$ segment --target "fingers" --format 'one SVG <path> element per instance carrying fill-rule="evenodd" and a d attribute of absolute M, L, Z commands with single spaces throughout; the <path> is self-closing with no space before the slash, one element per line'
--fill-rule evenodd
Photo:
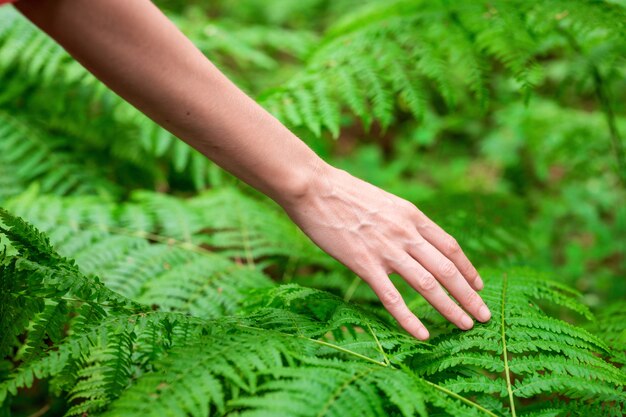
<path fill-rule="evenodd" d="M 472 287 L 474 290 L 481 290 L 484 286 L 483 282 L 475 268 L 463 252 L 460 246 L 455 239 L 443 230 L 442 228 L 422 214 L 417 227 L 420 234 L 444 255 L 453 262 L 458 270 Z"/>
<path fill-rule="evenodd" d="M 421 237 L 417 243 L 409 248 L 408 252 L 434 276 L 450 293 L 461 305 L 465 310 L 481 322 L 486 322 L 491 318 L 491 314 L 488 308 L 481 298 L 459 271 L 454 263 L 445 256 L 425 239 Z"/>
<path fill-rule="evenodd" d="M 430 272 L 429 272 L 409 255 L 405 253 L 405 259 L 393 268 L 399 274 L 417 291 L 443 316 L 462 330 L 468 330 L 473 327 L 473 321 L 445 292 L 439 283 Z"/>
<path fill-rule="evenodd" d="M 421 322 L 410 310 L 405 303 L 400 294 L 387 275 L 382 271 L 366 280 L 381 301 L 383 305 L 405 330 L 415 337 L 421 340 L 427 340 L 429 336 L 429 332 Z"/>

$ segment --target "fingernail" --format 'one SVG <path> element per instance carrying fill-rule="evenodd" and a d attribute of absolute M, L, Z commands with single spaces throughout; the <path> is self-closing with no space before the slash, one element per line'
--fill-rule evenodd
<path fill-rule="evenodd" d="M 468 330 L 472 328 L 473 326 L 473 320 L 466 315 L 462 317 L 461 322 L 461 328 L 464 330 Z"/>
<path fill-rule="evenodd" d="M 477 289 L 478 290 L 482 290 L 484 288 L 484 284 L 483 281 L 480 276 L 477 276 L 476 280 L 475 281 L 475 285 Z"/>
<path fill-rule="evenodd" d="M 418 338 L 421 340 L 427 340 L 429 337 L 429 333 L 427 329 L 423 327 L 422 327 L 418 329 L 417 334 Z"/>
<path fill-rule="evenodd" d="M 477 317 L 480 321 L 484 322 L 488 321 L 491 317 L 491 315 L 490 311 L 487 306 L 483 305 L 479 310 L 477 316 Z"/>

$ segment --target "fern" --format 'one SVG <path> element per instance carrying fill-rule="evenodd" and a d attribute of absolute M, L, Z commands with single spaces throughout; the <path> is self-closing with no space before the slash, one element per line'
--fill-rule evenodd
<path fill-rule="evenodd" d="M 276 257 L 289 258 L 296 263 L 301 258 L 310 263 L 322 265 L 337 265 L 311 243 L 275 205 L 246 196 L 234 188 L 223 188 L 186 200 L 151 192 L 136 192 L 127 204 L 117 205 L 105 199 L 91 198 L 61 199 L 48 196 L 39 196 L 36 189 L 8 202 L 8 207 L 31 221 L 49 234 L 60 252 L 77 259 L 86 272 L 96 272 L 93 266 L 113 261 L 113 257 L 121 261 L 126 253 L 142 248 L 151 253 L 158 250 L 145 243 L 155 242 L 189 252 L 205 255 L 213 250 L 241 262 L 262 267 L 267 260 Z"/>
<path fill-rule="evenodd" d="M 118 193 L 118 188 L 105 179 L 105 175 L 80 165 L 72 160 L 75 156 L 53 149 L 51 145 L 54 141 L 37 129 L 18 119 L 0 111 L 0 169 L 5 174 L 0 177 L 0 201 L 24 191 L 31 182 L 38 181 L 42 192 L 57 195 L 73 194 L 77 195 L 86 194 L 94 194 L 109 195 Z"/>
<path fill-rule="evenodd" d="M 611 407 L 614 416 L 624 405 L 625 374 L 601 358 L 609 352 L 604 343 L 584 330 L 547 316 L 533 300 L 564 306 L 588 317 L 590 312 L 575 300 L 576 292 L 524 270 L 511 271 L 503 278 L 496 272 L 486 275 L 487 285 L 483 296 L 495 314 L 491 322 L 464 333 L 450 329 L 428 344 L 420 343 L 399 331 L 387 316 L 348 303 L 325 292 L 292 284 L 256 290 L 246 304 L 235 308 L 234 315 L 210 316 L 190 305 L 152 306 L 156 311 L 112 291 L 83 275 L 73 264 L 53 251 L 46 237 L 31 226 L 2 211 L 2 230 L 15 254 L 3 256 L 3 296 L 39 300 L 22 317 L 13 310 L 2 315 L 2 325 L 14 335 L 2 353 L 19 344 L 15 336 L 26 332 L 27 340 L 40 339 L 47 332 L 51 345 L 31 343 L 25 355 L 15 357 L 18 365 L 0 386 L 0 399 L 32 384 L 35 378 L 51 379 L 56 392 L 69 392 L 70 415 L 103 411 L 111 415 L 160 415 L 166 406 L 172 415 L 357 415 L 397 414 L 402 415 L 515 415 L 524 408 L 516 399 L 542 395 L 569 399 L 587 410 Z M 60 301 L 67 301 L 57 321 L 70 325 L 69 333 L 42 331 Z M 569 410 L 570 403 L 549 402 L 540 413 L 548 416 L 552 409 Z M 136 280 L 161 284 L 162 277 L 141 277 L 138 270 Z M 21 305 L 17 298 L 6 299 L 2 306 Z M 191 287 L 201 288 L 207 284 L 201 280 L 188 282 Z M 16 285 L 29 286 L 25 291 L 16 292 Z M 52 307 L 44 309 L 42 298 Z M 55 277 L 63 271 L 62 283 Z"/>
<path fill-rule="evenodd" d="M 197 188 L 204 188 L 210 181 L 216 185 L 225 179 L 223 173 L 205 157 L 153 122 L 109 90 L 76 62 L 57 44 L 11 8 L 2 8 L 0 12 L 0 79 L 12 88 L 0 92 L 0 106 L 5 110 L 22 114 L 26 120 L 33 119 L 33 113 L 46 122 L 46 128 L 80 140 L 66 140 L 62 143 L 76 153 L 72 158 L 79 158 L 77 150 L 84 146 L 85 136 L 90 138 L 92 148 L 108 148 L 115 158 L 131 165 L 137 170 L 146 171 L 146 161 L 151 160 L 153 166 L 160 160 L 167 160 L 175 172 L 188 174 Z M 195 42 L 197 46 L 230 75 L 235 74 L 243 68 L 274 70 L 278 65 L 275 55 L 279 52 L 301 56 L 308 50 L 314 39 L 312 33 L 265 27 L 239 27 L 227 22 L 209 25 L 203 20 L 173 18 Z M 49 181 L 59 180 L 57 187 L 65 186 L 70 188 L 73 184 L 49 174 Z M 29 171 L 28 159 L 17 160 L 20 169 L 33 176 Z M 243 88 L 248 84 L 245 77 L 234 77 Z M 60 165 L 59 177 L 73 165 Z M 73 185 L 94 184 L 94 181 L 83 181 Z M 44 152 L 39 148 L 29 161 Z M 19 149 L 11 143 L 7 143 L 7 149 Z M 65 116 L 69 113 L 74 114 L 71 122 Z M 10 125 L 4 128 L 13 135 L 13 130 Z M 234 60 L 237 64 L 234 69 L 229 67 Z M 52 96 L 57 97 L 52 104 L 48 98 Z M 259 76 L 249 79 L 259 81 Z"/>
<path fill-rule="evenodd" d="M 316 247 L 272 203 L 224 184 L 231 182 L 215 166 L 107 90 L 53 42 L 9 8 L 0 8 L 0 201 L 8 208 L 0 211 L 0 414 L 10 412 L 12 400 L 44 380 L 51 396 L 65 398 L 67 415 L 298 416 L 621 416 L 626 411 L 623 309 L 619 303 L 593 318 L 576 291 L 528 268 L 511 268 L 511 264 L 542 265 L 533 246 L 548 235 L 527 242 L 527 219 L 538 207 L 512 202 L 511 195 L 463 195 L 448 192 L 410 194 L 404 177 L 417 164 L 401 162 L 387 171 L 399 193 L 405 193 L 459 240 L 475 263 L 495 267 L 480 270 L 486 285 L 482 293 L 494 317 L 465 333 L 452 328 L 399 277 L 392 277 L 410 306 L 432 329 L 433 340 L 419 343 L 400 330 L 364 283 Z M 623 120 L 608 111 L 619 108 L 606 93 L 623 79 L 624 5 L 607 1 L 517 1 L 463 2 L 404 0 L 371 3 L 300 1 L 273 5 L 253 0 L 245 7 L 220 4 L 209 10 L 185 4 L 185 14 L 173 18 L 207 56 L 251 94 L 261 91 L 260 102 L 306 138 L 346 135 L 339 144 L 350 142 L 354 133 L 341 130 L 358 119 L 366 126 L 398 131 L 398 141 L 410 141 L 423 120 L 438 119 L 440 134 L 457 136 L 457 119 L 446 116 L 452 110 L 487 109 L 494 101 L 496 129 L 480 144 L 483 153 L 500 167 L 516 168 L 517 150 L 532 150 L 535 179 L 546 184 L 553 165 L 568 165 L 579 179 L 588 167 L 598 178 L 606 176 L 605 164 L 598 162 L 618 135 L 591 142 L 603 128 L 602 114 L 586 109 L 599 90 L 607 120 L 621 130 Z M 513 96 L 545 95 L 578 88 L 584 112 L 538 100 L 529 112 L 519 103 L 500 105 Z M 210 184 L 220 186 L 188 199 L 136 188 L 189 190 L 188 177 L 198 189 Z M 614 191 L 601 203 L 617 226 L 601 238 L 609 241 L 619 234 L 620 211 L 612 213 L 621 195 Z M 300 26 L 299 9 L 348 13 L 324 29 L 335 15 Z M 554 209 L 569 216 L 571 206 L 560 205 Z M 372 159 L 364 159 L 365 170 L 372 171 Z M 125 185 L 124 201 L 115 182 Z M 9 212 L 18 214 L 34 224 L 39 230 Z M 594 248 L 598 260 L 609 256 Z M 571 323 L 591 319 L 583 328 Z"/>
<path fill-rule="evenodd" d="M 621 302 L 605 307 L 598 316 L 597 322 L 592 323 L 588 326 L 588 330 L 604 340 L 611 349 L 612 361 L 626 366 L 626 313 Z"/>
<path fill-rule="evenodd" d="M 492 93 L 489 85 L 493 64 L 502 64 L 525 96 L 543 78 L 538 61 L 539 55 L 548 53 L 546 45 L 561 49 L 567 48 L 567 36 L 574 36 L 592 49 L 599 32 L 610 45 L 602 59 L 608 68 L 615 68 L 616 58 L 624 49 L 624 8 L 608 2 L 522 2 L 516 1 L 455 3 L 446 1 L 424 2 L 416 0 L 400 0 L 368 4 L 334 24 L 322 39 L 320 45 L 309 57 L 305 69 L 282 86 L 267 90 L 260 98 L 270 111 L 292 126 L 304 127 L 317 137 L 326 129 L 336 138 L 340 128 L 340 115 L 345 109 L 369 126 L 375 119 L 384 127 L 390 126 L 399 110 L 420 118 L 427 112 L 437 111 L 432 106 L 433 94 L 440 95 L 450 107 L 455 106 L 466 91 L 474 96 L 469 102 L 477 101 L 485 107 Z M 583 77 L 589 78 L 593 75 L 588 71 Z"/>
<path fill-rule="evenodd" d="M 449 107 L 479 105 L 485 109 L 494 95 L 492 85 L 502 77 L 494 68 L 504 66 L 504 76 L 511 78 L 524 96 L 545 80 L 540 60 L 548 54 L 563 55 L 569 65 L 581 58 L 591 62 L 607 84 L 620 77 L 619 68 L 624 49 L 624 7 L 604 1 L 550 2 L 497 1 L 486 4 L 475 2 L 459 4 L 445 1 L 396 0 L 392 2 L 374 2 L 349 13 L 330 27 L 319 41 L 310 32 L 263 26 L 238 26 L 228 19 L 208 24 L 199 9 L 192 9 L 184 19 L 173 17 L 204 53 L 252 93 L 265 89 L 258 97 L 261 103 L 290 126 L 301 129 L 305 137 L 320 136 L 326 131 L 337 138 L 350 113 L 369 127 L 375 121 L 384 128 L 409 114 L 420 120 L 425 114 L 447 112 L 438 104 L 441 98 Z M 144 171 L 147 160 L 152 165 L 164 160 L 175 173 L 183 173 L 199 188 L 222 183 L 227 177 L 204 157 L 155 124 L 109 91 L 53 42 L 9 8 L 0 11 L 0 77 L 11 86 L 0 95 L 0 104 L 8 111 L 44 115 L 49 128 L 83 139 L 87 131 L 94 147 L 108 149 L 115 158 Z M 277 52 L 307 61 L 288 81 L 246 75 L 246 68 L 273 70 L 278 67 Z M 594 73 L 589 66 L 568 65 L 574 82 L 583 86 L 588 84 Z M 56 101 L 51 110 L 50 95 L 74 98 Z M 154 182 L 163 182 L 158 173 L 150 172 Z M 64 142 L 72 149 L 83 140 Z M 64 117 L 68 112 L 76 115 L 70 122 Z M 30 91 L 36 85 L 39 93 Z"/>
<path fill-rule="evenodd" d="M 626 399 L 623 389 L 626 379 L 625 374 L 597 356 L 608 354 L 608 348 L 604 342 L 584 330 L 547 316 L 536 302 L 542 300 L 563 306 L 589 317 L 588 309 L 572 299 L 573 292 L 564 287 L 528 270 L 512 270 L 505 273 L 495 273 L 481 295 L 490 306 L 493 316 L 492 320 L 471 332 L 445 334 L 433 341 L 434 348 L 431 353 L 417 358 L 414 364 L 421 374 L 429 375 L 444 386 L 458 393 L 469 393 L 473 395 L 494 395 L 507 404 L 513 416 L 522 407 L 519 399 L 535 397 L 539 395 L 560 393 L 584 401 L 592 399 L 596 403 L 613 404 L 615 410 L 623 409 Z"/>

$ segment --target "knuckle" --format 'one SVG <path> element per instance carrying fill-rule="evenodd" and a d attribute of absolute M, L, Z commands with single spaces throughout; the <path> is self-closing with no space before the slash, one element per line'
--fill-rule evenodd
<path fill-rule="evenodd" d="M 402 270 L 410 267 L 410 263 L 412 259 L 407 253 L 403 252 L 390 253 L 386 258 L 388 264 L 394 268 Z"/>
<path fill-rule="evenodd" d="M 399 207 L 403 210 L 409 213 L 414 213 L 417 209 L 413 203 L 412 203 L 407 200 L 401 199 L 398 203 Z"/>
<path fill-rule="evenodd" d="M 461 250 L 460 246 L 455 238 L 451 236 L 446 237 L 445 245 L 444 243 L 446 252 L 451 254 L 455 254 L 461 251 Z"/>
<path fill-rule="evenodd" d="M 434 277 L 430 274 L 425 273 L 418 276 L 417 281 L 417 285 L 419 289 L 425 291 L 429 292 L 434 290 L 436 288 L 437 284 L 437 283 Z"/>
<path fill-rule="evenodd" d="M 357 249 L 353 254 L 352 258 L 355 263 L 362 266 L 367 268 L 373 266 L 374 262 L 373 258 L 370 252 L 366 250 L 362 249 Z"/>
<path fill-rule="evenodd" d="M 446 303 L 441 307 L 440 311 L 443 316 L 448 318 L 450 319 L 454 319 L 454 318 L 457 313 L 457 305 L 450 301 Z"/>
<path fill-rule="evenodd" d="M 402 301 L 401 295 L 399 293 L 396 289 L 385 289 L 382 293 L 381 300 L 384 305 L 388 307 L 398 306 Z"/>
<path fill-rule="evenodd" d="M 479 306 L 480 302 L 480 298 L 477 293 L 472 290 L 468 290 L 468 291 L 465 297 L 465 301 L 466 305 L 473 307 Z"/>
<path fill-rule="evenodd" d="M 394 224 L 393 231 L 394 235 L 394 239 L 398 239 L 408 240 L 413 238 L 413 232 L 415 228 L 411 223 L 407 221 L 401 220 Z"/>
<path fill-rule="evenodd" d="M 408 237 L 405 243 L 404 248 L 407 253 L 412 253 L 414 254 L 422 252 L 427 242 L 425 238 L 419 233 L 415 233 Z"/>
<path fill-rule="evenodd" d="M 439 268 L 441 275 L 445 278 L 453 278 L 456 272 L 456 267 L 453 262 L 447 259 L 443 261 L 442 261 Z"/>
<path fill-rule="evenodd" d="M 419 325 L 419 321 L 418 320 L 412 313 L 408 312 L 404 314 L 403 314 L 398 321 L 398 322 L 403 328 L 408 329 L 414 326 Z"/>
<path fill-rule="evenodd" d="M 375 280 L 376 274 L 372 273 L 373 270 L 381 269 L 370 260 L 366 259 L 364 260 L 354 260 L 354 262 L 345 263 L 349 268 L 359 276 L 364 278 L 367 282 Z"/>
<path fill-rule="evenodd" d="M 412 245 L 417 247 L 422 246 L 427 242 L 426 240 L 421 234 L 417 233 L 418 234 L 413 235 L 411 241 L 411 243 Z"/>
<path fill-rule="evenodd" d="M 434 227 L 427 217 L 420 212 L 420 216 L 419 214 L 417 221 L 418 220 L 417 224 L 419 232 L 424 234 L 431 233 L 431 235 L 434 231 Z"/>
<path fill-rule="evenodd" d="M 473 281 L 476 277 L 477 277 L 478 273 L 474 266 L 468 261 L 468 262 L 464 263 L 464 264 L 461 271 L 460 271 L 464 276 Z"/>
<path fill-rule="evenodd" d="M 425 222 L 428 218 L 419 208 L 412 204 L 411 205 L 411 210 L 413 217 L 419 221 L 420 222 Z"/>

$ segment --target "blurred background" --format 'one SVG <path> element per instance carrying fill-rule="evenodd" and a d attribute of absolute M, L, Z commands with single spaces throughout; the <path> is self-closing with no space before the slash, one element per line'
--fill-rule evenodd
<path fill-rule="evenodd" d="M 411 201 L 455 236 L 479 268 L 525 265 L 580 290 L 587 304 L 595 311 L 623 311 L 626 286 L 626 1 L 471 1 L 241 0 L 237 1 L 161 0 L 155 2 L 228 77 L 287 125 L 329 162 Z M 57 207 L 117 207 L 130 202 L 151 201 L 153 212 L 162 204 L 192 205 L 198 217 L 192 221 L 185 210 L 170 211 L 172 231 L 187 223 L 202 244 L 220 247 L 219 238 L 208 238 L 206 231 L 243 225 L 264 234 L 278 233 L 274 243 L 295 234 L 278 208 L 172 136 L 110 92 L 9 6 L 0 9 L 0 203 L 33 220 L 60 215 Z M 370 292 L 340 267 L 327 265 L 328 261 L 300 237 L 284 251 L 243 253 L 248 261 L 258 258 L 266 273 L 278 280 L 295 281 L 328 289 L 351 299 L 373 300 Z M 251 204 L 238 219 L 225 213 L 235 195 Z M 316 272 L 332 270 L 335 280 Z M 287 252 L 295 248 L 302 251 L 296 258 Z M 421 298 L 410 304 L 418 309 Z M 159 229 L 167 236 L 167 224 Z"/>

